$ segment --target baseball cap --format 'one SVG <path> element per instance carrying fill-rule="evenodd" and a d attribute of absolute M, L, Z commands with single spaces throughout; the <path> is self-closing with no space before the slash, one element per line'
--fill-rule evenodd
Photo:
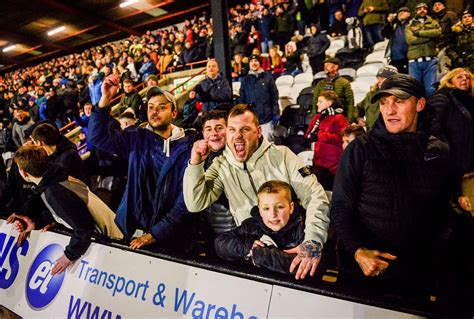
<path fill-rule="evenodd" d="M 381 67 L 378 71 L 376 75 L 376 77 L 379 77 L 388 78 L 393 75 L 398 73 L 398 72 L 397 68 L 393 66 L 387 65 L 388 66 Z"/>
<path fill-rule="evenodd" d="M 152 86 L 146 93 L 146 97 L 148 102 L 153 96 L 158 95 L 162 95 L 166 98 L 168 102 L 171 102 L 174 106 L 175 109 L 177 109 L 176 100 L 173 94 L 167 91 L 162 89 L 157 86 Z"/>
<path fill-rule="evenodd" d="M 397 11 L 397 13 L 404 12 L 410 12 L 410 9 L 408 7 L 404 6 L 405 7 L 400 7 Z"/>
<path fill-rule="evenodd" d="M 322 62 L 325 63 L 331 63 L 336 64 L 340 66 L 341 64 L 341 60 L 337 58 L 333 57 L 335 58 L 328 58 Z"/>
<path fill-rule="evenodd" d="M 393 95 L 401 99 L 406 99 L 412 96 L 419 98 L 424 97 L 425 93 L 424 87 L 420 83 L 416 81 L 414 77 L 404 74 L 395 74 L 385 80 L 381 87 L 379 91 L 375 93 L 371 99 L 371 103 L 376 103 L 382 96 L 389 95 Z"/>

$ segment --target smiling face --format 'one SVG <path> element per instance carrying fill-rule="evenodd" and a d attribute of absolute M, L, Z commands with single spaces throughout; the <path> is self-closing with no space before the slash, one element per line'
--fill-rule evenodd
<path fill-rule="evenodd" d="M 381 96 L 379 101 L 380 109 L 386 128 L 388 132 L 394 134 L 406 132 L 415 132 L 416 130 L 418 112 L 421 112 L 424 108 L 426 99 L 422 98 L 417 101 L 415 97 L 412 96 L 406 99 L 397 98 L 396 96 L 392 95 Z"/>
<path fill-rule="evenodd" d="M 452 83 L 456 88 L 461 90 L 468 91 L 471 87 L 471 78 L 468 72 L 467 71 L 463 71 L 451 79 Z"/>
<path fill-rule="evenodd" d="M 224 118 L 218 119 L 212 119 L 205 122 L 203 126 L 203 135 L 205 140 L 208 140 L 209 145 L 213 151 L 217 152 L 218 151 L 225 147 L 226 141 L 226 122 Z"/>
<path fill-rule="evenodd" d="M 219 68 L 217 62 L 214 60 L 210 60 L 207 64 L 206 69 L 207 75 L 208 77 L 213 79 L 217 77 L 219 70 Z"/>
<path fill-rule="evenodd" d="M 254 116 L 251 112 L 247 111 L 242 114 L 231 117 L 229 117 L 227 126 L 226 137 L 228 146 L 237 161 L 243 163 L 253 154 L 258 147 L 259 138 L 262 136 L 261 126 L 257 126 Z"/>
<path fill-rule="evenodd" d="M 290 201 L 288 196 L 285 191 L 281 190 L 276 193 L 262 193 L 258 195 L 258 202 L 259 212 L 264 224 L 273 231 L 278 231 L 285 227 L 288 223 L 290 216 L 293 212 L 294 208 L 294 203 Z"/>
<path fill-rule="evenodd" d="M 164 95 L 154 95 L 148 102 L 148 122 L 154 130 L 163 131 L 167 130 L 177 115 L 177 111 L 173 108 L 173 104 L 166 99 Z"/>

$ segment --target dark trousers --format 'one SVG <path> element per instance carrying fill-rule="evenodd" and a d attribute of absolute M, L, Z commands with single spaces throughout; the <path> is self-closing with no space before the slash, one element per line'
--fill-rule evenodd
<path fill-rule="evenodd" d="M 309 63 L 312 69 L 313 76 L 314 75 L 324 69 L 324 67 L 323 62 L 325 58 L 325 56 L 323 55 L 317 55 L 319 56 L 310 57 L 309 59 Z"/>

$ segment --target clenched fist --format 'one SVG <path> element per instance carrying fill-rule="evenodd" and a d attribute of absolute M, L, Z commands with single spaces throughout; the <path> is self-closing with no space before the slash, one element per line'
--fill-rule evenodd
<path fill-rule="evenodd" d="M 211 148 L 209 145 L 208 140 L 204 139 L 203 140 L 199 140 L 195 142 L 192 149 L 191 154 L 190 164 L 193 165 L 197 165 L 203 162 L 208 156 L 210 154 Z"/>

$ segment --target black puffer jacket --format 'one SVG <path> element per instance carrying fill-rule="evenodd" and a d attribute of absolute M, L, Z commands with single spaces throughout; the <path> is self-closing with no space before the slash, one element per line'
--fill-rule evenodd
<path fill-rule="evenodd" d="M 305 217 L 305 210 L 297 205 L 295 205 L 295 209 L 290 217 L 288 224 L 278 232 L 273 231 L 264 225 L 263 221 L 256 205 L 251 212 L 252 218 L 247 219 L 238 227 L 217 237 L 215 241 L 215 250 L 219 257 L 231 261 L 244 259 L 251 250 L 253 242 L 260 239 L 264 235 L 269 236 L 276 244 L 278 248 L 273 246 L 259 247 L 252 249 L 252 263 L 258 267 L 266 268 L 281 273 L 288 274 L 290 265 L 294 256 L 283 252 L 283 249 L 293 248 L 300 244 L 304 239 Z"/>
<path fill-rule="evenodd" d="M 474 110 L 474 98 L 462 90 L 443 88 L 428 99 L 428 104 L 435 108 L 436 114 L 431 124 L 431 133 L 449 144 L 450 152 L 453 162 L 456 168 L 456 178 L 461 178 L 464 173 L 474 171 L 474 122 L 473 118 Z"/>
<path fill-rule="evenodd" d="M 331 219 L 339 237 L 339 243 L 352 260 L 357 249 L 362 247 L 388 252 L 398 257 L 396 263 L 405 264 L 422 260 L 424 256 L 430 256 L 436 239 L 441 230 L 444 226 L 452 186 L 447 144 L 423 132 L 391 134 L 387 132 L 383 121 L 380 117 L 374 128 L 368 135 L 360 137 L 349 145 L 341 158 L 336 175 L 332 199 Z"/>

